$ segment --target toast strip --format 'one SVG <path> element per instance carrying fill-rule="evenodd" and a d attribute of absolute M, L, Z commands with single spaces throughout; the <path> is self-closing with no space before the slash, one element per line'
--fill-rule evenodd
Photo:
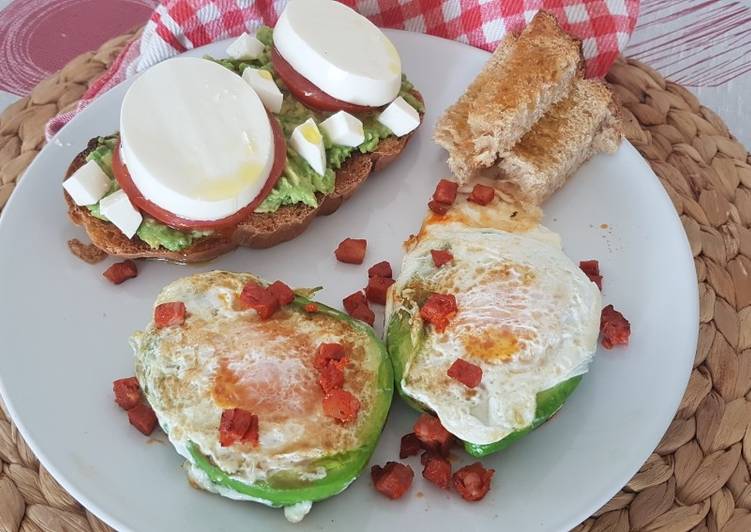
<path fill-rule="evenodd" d="M 568 177 L 584 162 L 597 153 L 604 151 L 613 152 L 617 148 L 621 135 L 612 95 L 605 85 L 596 81 L 577 78 L 569 96 L 551 108 L 517 144 L 492 168 L 487 171 L 491 176 L 501 181 L 500 185 L 521 201 L 539 204 L 565 184 Z"/>
<path fill-rule="evenodd" d="M 494 73 L 470 105 L 467 117 L 468 124 L 474 138 L 474 165 L 488 167 L 520 140 L 547 111 L 554 104 L 566 97 L 570 90 L 572 81 L 583 66 L 581 44 L 563 31 L 552 14 L 540 10 L 520 36 L 504 61 L 491 67 Z"/>

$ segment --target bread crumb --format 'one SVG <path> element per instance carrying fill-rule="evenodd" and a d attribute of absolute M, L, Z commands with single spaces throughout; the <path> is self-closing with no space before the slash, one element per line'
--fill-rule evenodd
<path fill-rule="evenodd" d="M 98 248 L 93 244 L 85 244 L 77 239 L 68 240 L 68 246 L 71 252 L 77 257 L 89 264 L 96 264 L 104 260 L 108 256 L 107 253 Z"/>

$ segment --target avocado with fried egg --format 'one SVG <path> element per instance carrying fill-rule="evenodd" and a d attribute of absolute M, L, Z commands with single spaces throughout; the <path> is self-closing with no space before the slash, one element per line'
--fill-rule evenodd
<path fill-rule="evenodd" d="M 337 494 L 355 480 L 371 456 L 387 416 L 393 389 L 393 373 L 385 348 L 370 327 L 338 311 L 299 295 L 266 319 L 242 303 L 241 294 L 248 283 L 267 286 L 263 280 L 246 273 L 210 272 L 180 279 L 163 288 L 154 305 L 182 301 L 186 311 L 185 321 L 178 326 L 158 327 L 153 321 L 130 339 L 136 358 L 136 375 L 148 401 L 175 449 L 185 458 L 188 475 L 194 485 L 230 498 L 255 501 L 273 507 L 284 507 L 287 518 L 296 522 L 309 510 L 311 503 Z M 345 349 L 344 382 L 338 386 L 356 398 L 360 408 L 355 418 L 344 422 L 329 416 L 322 406 L 325 396 L 314 361 L 320 344 L 339 344 Z M 224 411 L 241 409 L 257 416 L 257 443 L 241 441 L 224 447 L 219 438 Z"/>
<path fill-rule="evenodd" d="M 542 424 L 558 411 L 580 382 L 596 350 L 601 302 L 599 290 L 563 252 L 557 235 L 541 226 L 523 227 L 505 226 L 506 230 L 455 223 L 427 223 L 418 237 L 410 242 L 399 276 L 388 295 L 386 343 L 394 368 L 397 389 L 406 402 L 418 410 L 435 412 L 446 429 L 463 442 L 466 452 L 479 458 L 502 450 Z M 420 311 L 430 294 L 451 294 L 456 298 L 457 310 L 442 332 L 423 318 Z M 449 376 L 449 369 L 457 358 L 482 369 L 482 378 L 478 386 L 470 387 Z M 430 250 L 448 250 L 453 258 L 449 263 L 436 267 Z"/>

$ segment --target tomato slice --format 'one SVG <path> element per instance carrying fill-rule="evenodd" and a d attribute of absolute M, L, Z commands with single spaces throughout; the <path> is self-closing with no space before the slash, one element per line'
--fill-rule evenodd
<path fill-rule="evenodd" d="M 112 160 L 113 173 L 120 186 L 133 204 L 159 221 L 173 228 L 189 230 L 204 229 L 217 229 L 234 227 L 247 218 L 260 204 L 268 195 L 276 184 L 286 164 L 286 142 L 282 132 L 281 127 L 276 119 L 269 115 L 274 143 L 274 161 L 268 178 L 258 195 L 251 203 L 230 216 L 217 220 L 191 220 L 183 218 L 157 205 L 143 196 L 133 181 L 127 168 L 120 158 L 120 145 L 119 140 L 115 147 Z"/>
<path fill-rule="evenodd" d="M 372 111 L 378 108 L 355 104 L 337 99 L 327 94 L 295 70 L 282 56 L 274 46 L 271 53 L 273 67 L 293 96 L 306 106 L 310 108 L 322 111 L 338 111 L 343 110 L 351 113 L 355 113 Z"/>

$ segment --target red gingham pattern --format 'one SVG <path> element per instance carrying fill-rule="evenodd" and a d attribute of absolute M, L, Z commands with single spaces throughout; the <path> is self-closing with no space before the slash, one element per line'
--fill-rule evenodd
<path fill-rule="evenodd" d="M 640 0 L 340 0 L 364 15 L 380 27 L 402 29 L 457 40 L 492 52 L 506 33 L 521 31 L 539 9 L 551 11 L 565 30 L 582 40 L 588 77 L 603 76 L 627 42 L 635 27 Z M 84 95 L 77 109 L 52 119 L 47 128 L 48 139 L 94 98 L 129 76 L 188 49 L 253 30 L 262 24 L 273 26 L 288 0 L 164 0 L 154 12 L 145 28 L 139 44 L 128 47 L 108 71 Z"/>

